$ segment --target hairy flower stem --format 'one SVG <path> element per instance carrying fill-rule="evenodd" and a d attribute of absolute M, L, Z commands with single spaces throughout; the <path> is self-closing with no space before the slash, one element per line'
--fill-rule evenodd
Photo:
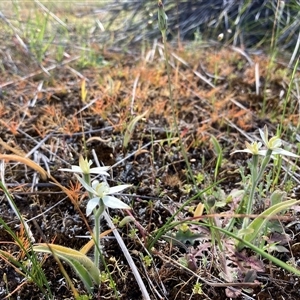
<path fill-rule="evenodd" d="M 100 228 L 100 224 L 101 216 L 103 212 L 105 207 L 103 201 L 101 200 L 100 199 L 99 208 L 95 208 L 93 211 L 94 219 L 94 231 L 93 229 L 94 237 L 93 235 L 95 245 L 94 248 L 94 262 L 95 264 L 99 269 L 100 265 L 100 242 L 101 244 L 100 236 L 101 232 Z M 91 174 L 84 174 L 83 177 L 84 177 L 84 181 L 89 185 L 91 184 L 90 175 Z M 92 199 L 94 195 L 90 192 L 88 192 L 90 200 L 91 199 Z"/>
<path fill-rule="evenodd" d="M 258 173 L 257 174 L 258 166 L 258 155 L 253 155 L 252 160 L 251 177 L 252 179 L 250 193 L 246 209 L 246 216 L 243 221 L 242 228 L 242 229 L 246 229 L 249 224 L 249 217 L 246 217 L 249 215 L 253 213 L 253 205 L 255 201 L 255 192 L 258 185 L 271 158 L 272 150 L 268 148 L 266 155 L 263 160 L 260 169 Z"/>
<path fill-rule="evenodd" d="M 88 185 L 91 185 L 90 174 L 89 173 L 87 174 L 83 174 L 84 180 Z M 93 194 L 91 192 L 87 192 L 89 193 L 89 197 L 90 199 L 93 198 Z"/>
<path fill-rule="evenodd" d="M 101 216 L 104 211 L 105 207 L 103 202 L 100 198 L 99 208 L 98 209 L 94 209 L 93 212 L 95 220 L 94 221 L 94 238 L 95 242 L 94 251 L 94 263 L 99 269 L 100 267 L 100 254 L 101 248 L 100 250 L 101 243 L 100 234 L 101 232 L 100 227 L 101 225 L 100 224 Z"/>

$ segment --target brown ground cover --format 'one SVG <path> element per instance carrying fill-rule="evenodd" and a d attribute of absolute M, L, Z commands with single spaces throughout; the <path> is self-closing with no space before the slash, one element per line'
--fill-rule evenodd
<path fill-rule="evenodd" d="M 45 179 L 29 167 L 13 161 L 4 160 L 3 165 L 6 184 L 22 216 L 27 220 L 37 242 L 52 242 L 79 250 L 88 241 L 81 237 L 89 233 L 80 210 L 85 211 L 87 197 L 72 175 L 60 172 L 59 168 L 77 165 L 80 153 L 92 158 L 94 152 L 103 165 L 114 166 L 109 183 L 128 183 L 133 185 L 123 199 L 130 203 L 136 223 L 118 229 L 141 273 L 152 299 L 230 299 L 230 295 L 239 299 L 300 299 L 300 288 L 297 276 L 286 272 L 249 251 L 234 252 L 228 240 L 226 258 L 230 274 L 220 275 L 222 262 L 218 262 L 218 250 L 212 244 L 203 228 L 193 228 L 204 239 L 190 240 L 185 237 L 178 243 L 171 243 L 167 237 L 158 241 L 152 250 L 153 262 L 148 267 L 143 259 L 147 254 L 145 247 L 153 235 L 182 204 L 197 192 L 188 179 L 186 166 L 174 128 L 162 45 L 157 43 L 142 54 L 137 47 L 122 51 L 115 47 L 96 50 L 103 63 L 87 67 L 82 66 L 75 51 L 58 64 L 45 57 L 43 67 L 49 70 L 50 76 L 44 73 L 32 57 L 27 55 L 14 44 L 8 44 L 2 50 L 2 64 L 0 88 L 0 153 L 29 157 L 50 173 L 72 196 L 72 201 L 60 187 Z M 275 62 L 265 55 L 252 55 L 239 48 L 221 46 L 214 44 L 188 46 L 182 44 L 169 47 L 172 70 L 172 85 L 180 135 L 194 174 L 204 178 L 198 182 L 198 189 L 208 188 L 214 181 L 216 154 L 210 139 L 213 135 L 220 143 L 223 153 L 223 163 L 218 175 L 218 190 L 228 194 L 241 183 L 240 169 L 244 167 L 247 176 L 247 154 L 229 155 L 234 149 L 244 149 L 244 142 L 249 138 L 258 138 L 258 129 L 266 125 L 273 134 L 282 116 L 281 91 L 288 91 L 291 73 L 283 58 Z M 118 244 L 111 233 L 103 238 L 103 253 L 118 290 L 120 299 L 141 299 L 139 288 Z M 0 275 L 7 274 L 10 299 L 42 299 L 43 295 L 32 282 L 23 278 L 16 267 L 0 259 Z M 281 223 L 289 238 L 287 246 L 289 253 L 274 253 L 279 258 L 296 266 L 300 258 L 297 212 L 290 211 L 285 214 L 289 218 Z M 56 299 L 72 299 L 72 295 L 54 259 L 50 256 L 43 259 L 43 268 Z M 26 242 L 24 231 L 18 226 L 19 222 L 2 193 L 0 200 L 0 216 Z M 285 128 L 283 139 L 290 139 L 299 123 L 298 103 L 293 98 L 284 122 Z M 0 230 L 1 249 L 10 253 L 19 260 L 24 260 L 24 254 L 5 230 Z M 123 145 L 124 134 L 131 120 L 147 111 L 145 117 L 137 123 L 126 149 Z M 91 299 L 116 299 L 113 290 L 104 282 Z M 192 211 L 202 199 L 195 199 L 186 210 L 177 215 L 178 221 L 192 216 Z M 66 264 L 66 268 L 79 292 L 84 293 L 83 286 Z M 246 276 L 249 270 L 255 270 L 255 287 L 248 288 Z M 202 284 L 203 295 L 192 294 L 197 281 Z M 277 184 L 292 197 L 296 182 L 289 187 Z M 122 218 L 127 212 L 111 211 L 112 217 Z M 5 284 L 0 283 L 1 299 L 7 295 Z M 259 66 L 258 77 L 260 86 L 257 94 L 255 66 Z M 82 98 L 83 83 L 86 87 L 87 99 Z M 181 266 L 183 259 L 188 263 L 186 269 Z M 237 272 L 233 282 L 227 278 Z M 109 228 L 103 219 L 103 231 Z M 258 206 L 256 210 L 258 214 L 264 208 Z M 213 212 L 218 213 L 227 210 L 223 208 Z M 92 226 L 92 220 L 86 218 L 87 222 Z M 295 166 L 295 175 L 300 167 Z"/>

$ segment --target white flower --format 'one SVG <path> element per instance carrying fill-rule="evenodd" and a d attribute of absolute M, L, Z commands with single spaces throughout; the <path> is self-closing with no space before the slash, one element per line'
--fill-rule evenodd
<path fill-rule="evenodd" d="M 269 141 L 268 138 L 268 130 L 267 126 L 264 126 L 263 130 L 259 129 L 259 132 L 262 140 L 267 148 L 272 150 L 281 147 L 282 143 L 281 139 L 277 136 L 272 137 Z"/>
<path fill-rule="evenodd" d="M 263 130 L 259 129 L 259 132 L 262 140 L 264 144 L 267 149 L 260 149 L 263 143 L 254 141 L 251 145 L 247 142 L 245 142 L 246 146 L 246 149 L 233 151 L 231 154 L 233 154 L 239 152 L 244 152 L 249 153 L 253 155 L 259 155 L 266 156 L 268 150 L 272 150 L 271 156 L 274 160 L 276 154 L 287 156 L 296 157 L 300 157 L 300 156 L 288 151 L 281 148 L 280 148 L 282 144 L 282 140 L 277 136 L 271 137 L 273 138 L 268 139 L 268 130 L 266 126 L 265 125 Z"/>
<path fill-rule="evenodd" d="M 268 150 L 260 150 L 262 143 L 260 142 L 256 142 L 256 141 L 251 144 L 249 144 L 246 140 L 245 145 L 246 143 L 246 149 L 241 150 L 237 150 L 231 153 L 232 154 L 239 152 L 244 152 L 249 153 L 255 155 L 260 155 L 265 156 L 267 151 Z"/>
<path fill-rule="evenodd" d="M 92 187 L 87 184 L 84 179 L 79 176 L 75 174 L 77 178 L 87 191 L 93 194 L 95 197 L 89 200 L 86 209 L 86 214 L 88 217 L 97 206 L 101 205 L 101 200 L 106 207 L 122 209 L 132 209 L 128 205 L 123 202 L 115 197 L 109 195 L 115 194 L 131 186 L 132 185 L 121 185 L 113 187 L 109 187 L 108 183 L 102 182 L 101 183 L 97 180 L 92 182 Z"/>
<path fill-rule="evenodd" d="M 79 162 L 79 166 L 72 165 L 71 169 L 63 168 L 58 170 L 63 171 L 76 173 L 89 174 L 95 174 L 108 176 L 110 175 L 106 172 L 108 171 L 110 167 L 104 166 L 105 167 L 100 167 L 90 168 L 91 164 L 92 166 L 92 161 L 90 160 L 84 159 L 82 155 L 80 155 Z"/>
<path fill-rule="evenodd" d="M 277 135 L 269 139 L 268 138 L 268 130 L 266 126 L 265 125 L 263 130 L 259 129 L 259 132 L 262 139 L 267 149 L 273 150 L 272 151 L 272 155 L 277 154 L 294 157 L 300 157 L 300 156 L 288 151 L 281 148 L 280 148 L 282 144 L 282 141 Z"/>

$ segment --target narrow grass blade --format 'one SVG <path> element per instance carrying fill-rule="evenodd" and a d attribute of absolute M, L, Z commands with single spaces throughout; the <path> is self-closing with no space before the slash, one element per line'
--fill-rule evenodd
<path fill-rule="evenodd" d="M 218 173 L 218 172 L 221 166 L 223 157 L 222 153 L 222 149 L 219 143 L 215 137 L 213 136 L 212 135 L 210 141 L 212 142 L 214 149 L 217 155 L 217 160 L 214 173 L 214 178 L 216 181 Z"/>
<path fill-rule="evenodd" d="M 294 275 L 300 276 L 300 270 L 299 270 L 292 266 L 288 264 L 268 253 L 256 246 L 247 241 L 244 240 L 233 233 L 221 228 L 215 226 L 211 226 L 207 224 L 202 225 L 207 226 L 216 230 L 218 230 L 227 235 L 235 239 L 246 246 L 254 251 L 258 254 L 272 262 L 278 266 L 286 270 L 291 273 L 296 274 Z"/>
<path fill-rule="evenodd" d="M 81 84 L 81 99 L 83 103 L 86 103 L 87 96 L 86 81 L 84 78 Z"/>
<path fill-rule="evenodd" d="M 25 226 L 26 223 L 23 219 L 20 213 L 11 196 L 3 183 L 0 180 L 0 188 L 4 191 L 11 206 L 18 217 L 24 229 L 26 240 L 29 244 L 25 245 L 23 240 L 21 239 L 14 230 L 9 227 L 4 220 L 0 216 L 0 223 L 2 230 L 7 231 L 12 238 L 14 242 L 27 257 L 31 264 L 30 268 L 28 268 L 28 264 L 22 260 L 16 259 L 11 253 L 4 251 L 0 249 L 0 258 L 4 259 L 15 267 L 16 271 L 34 282 L 48 299 L 53 299 L 50 287 L 40 263 L 36 254 L 31 251 L 32 247 L 31 240 L 31 231 L 27 231 L 28 227 Z"/>
<path fill-rule="evenodd" d="M 128 126 L 125 133 L 123 143 L 123 148 L 126 149 L 131 138 L 135 127 L 138 121 L 142 119 L 148 112 L 148 110 L 142 114 L 137 116 L 132 120 L 131 121 Z"/>

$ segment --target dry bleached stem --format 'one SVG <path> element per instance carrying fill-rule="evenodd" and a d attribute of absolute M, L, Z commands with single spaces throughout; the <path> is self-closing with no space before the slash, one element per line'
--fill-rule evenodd
<path fill-rule="evenodd" d="M 122 238 L 116 229 L 110 218 L 110 217 L 106 211 L 105 210 L 103 214 L 108 224 L 113 231 L 114 234 L 116 239 L 126 258 L 128 263 L 130 266 L 133 273 L 142 293 L 143 297 L 144 300 L 150 300 L 150 297 L 144 283 L 136 266 Z"/>

